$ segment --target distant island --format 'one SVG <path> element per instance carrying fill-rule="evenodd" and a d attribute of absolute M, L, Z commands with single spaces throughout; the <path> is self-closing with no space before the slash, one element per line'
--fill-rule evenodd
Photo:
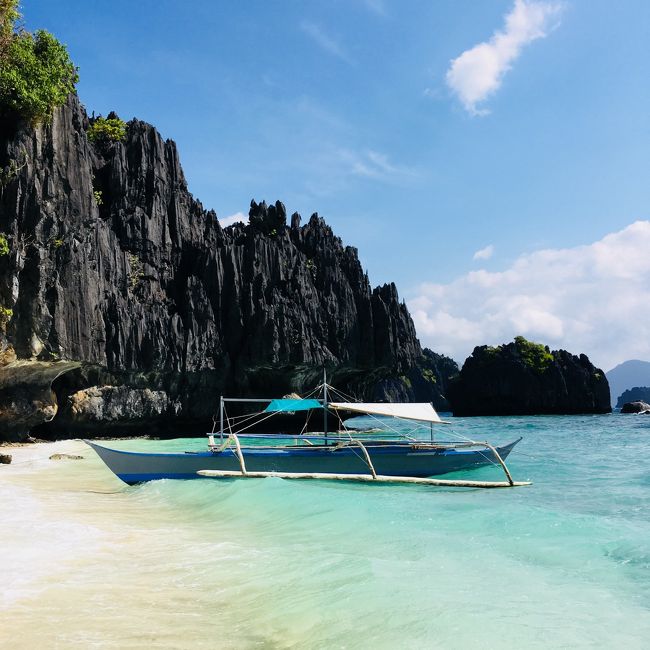
<path fill-rule="evenodd" d="M 518 336 L 513 342 L 494 347 L 484 346 L 476 347 L 471 355 L 465 362 L 457 378 L 450 383 L 448 396 L 454 416 L 606 413 L 611 412 L 608 383 L 603 371 L 595 367 L 584 354 L 576 356 L 564 350 L 552 351 L 547 347 Z"/>

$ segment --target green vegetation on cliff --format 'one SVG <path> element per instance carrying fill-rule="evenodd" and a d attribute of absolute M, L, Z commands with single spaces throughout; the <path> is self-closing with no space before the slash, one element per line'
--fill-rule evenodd
<path fill-rule="evenodd" d="M 524 336 L 515 336 L 513 344 L 508 344 L 512 347 L 514 344 L 514 350 L 526 367 L 538 373 L 544 373 L 553 361 L 553 356 L 548 347 L 541 344 L 529 341 Z M 494 362 L 505 353 L 504 345 L 497 346 L 482 346 L 477 361 L 484 364 L 490 364 Z"/>
<path fill-rule="evenodd" d="M 100 143 L 105 143 L 125 140 L 127 126 L 124 121 L 117 117 L 108 117 L 110 118 L 97 117 L 88 129 L 87 134 L 90 141 Z"/>
<path fill-rule="evenodd" d="M 66 47 L 47 31 L 39 30 L 32 34 L 18 26 L 20 15 L 18 9 L 18 0 L 0 0 L 0 116 L 4 119 L 23 119 L 33 124 L 49 120 L 54 109 L 64 103 L 70 93 L 74 91 L 78 78 L 77 69 L 70 59 Z"/>
<path fill-rule="evenodd" d="M 539 373 L 544 372 L 550 365 L 553 361 L 553 356 L 547 346 L 529 341 L 522 336 L 516 336 L 514 341 L 521 358 L 527 367 Z"/>
<path fill-rule="evenodd" d="M 4 332 L 7 324 L 13 315 L 13 310 L 5 307 L 0 303 L 0 332 Z M 10 251 L 9 244 L 7 239 L 4 235 L 0 234 L 0 257 L 8 255 Z"/>

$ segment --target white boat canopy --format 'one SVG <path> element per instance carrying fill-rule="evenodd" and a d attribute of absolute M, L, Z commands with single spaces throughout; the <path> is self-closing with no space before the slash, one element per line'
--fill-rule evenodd
<path fill-rule="evenodd" d="M 328 402 L 329 407 L 337 410 L 357 412 L 367 414 L 379 415 L 426 422 L 439 423 L 443 422 L 433 407 L 430 403 L 359 403 L 337 402 Z"/>

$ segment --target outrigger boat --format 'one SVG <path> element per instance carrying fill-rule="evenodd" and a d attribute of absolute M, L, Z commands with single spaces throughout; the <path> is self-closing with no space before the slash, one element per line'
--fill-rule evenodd
<path fill-rule="evenodd" d="M 458 442 L 439 442 L 434 439 L 433 425 L 444 423 L 430 403 L 362 403 L 328 400 L 328 391 L 339 393 L 325 382 L 314 390 L 322 390 L 322 398 L 245 399 L 220 397 L 220 430 L 209 433 L 207 451 L 176 453 L 122 451 L 87 441 L 116 476 L 129 485 L 158 479 L 237 478 L 263 478 L 272 476 L 287 479 L 307 479 L 411 483 L 442 486 L 484 487 L 510 487 L 530 484 L 513 480 L 504 461 L 521 438 L 501 447 L 495 447 L 488 443 L 465 440 Z M 253 415 L 268 417 L 278 413 L 323 412 L 323 433 L 297 435 L 244 433 L 250 426 L 251 415 L 239 417 L 239 434 L 233 430 L 233 418 L 223 419 L 226 402 L 259 402 L 268 404 L 265 409 Z M 405 419 L 429 426 L 429 440 L 398 432 L 373 431 L 363 432 L 346 428 L 340 414 L 380 416 Z M 474 481 L 430 478 L 442 474 L 481 467 L 487 465 L 500 465 L 506 476 L 507 481 Z M 341 429 L 328 432 L 328 415 L 331 411 L 336 415 Z"/>

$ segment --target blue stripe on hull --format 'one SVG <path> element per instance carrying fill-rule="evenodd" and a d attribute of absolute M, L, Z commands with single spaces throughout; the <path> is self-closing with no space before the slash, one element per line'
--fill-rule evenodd
<path fill-rule="evenodd" d="M 117 474 L 118 478 L 129 485 L 135 485 L 151 481 L 167 479 L 185 480 L 203 478 L 194 474 L 148 474 Z"/>

